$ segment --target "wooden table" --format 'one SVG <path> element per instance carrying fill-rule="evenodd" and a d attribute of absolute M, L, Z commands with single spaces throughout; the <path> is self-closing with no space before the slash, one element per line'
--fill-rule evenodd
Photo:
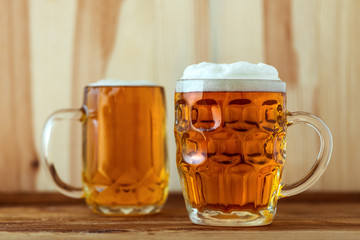
<path fill-rule="evenodd" d="M 199 239 L 288 239 L 292 240 L 299 239 L 360 239 L 360 193 L 348 194 L 303 194 L 299 196 L 280 200 L 278 206 L 278 212 L 274 221 L 271 225 L 263 227 L 237 228 L 200 226 L 192 224 L 188 219 L 181 194 L 176 193 L 171 194 L 167 204 L 162 213 L 150 216 L 132 217 L 108 217 L 94 214 L 87 207 L 82 200 L 72 200 L 57 194 L 0 194 L 0 239 L 50 239 L 54 240 L 68 237 L 72 239 L 180 239 L 184 240 Z"/>

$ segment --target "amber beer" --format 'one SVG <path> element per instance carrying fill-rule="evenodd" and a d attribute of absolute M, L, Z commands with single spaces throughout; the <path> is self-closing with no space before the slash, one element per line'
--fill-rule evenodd
<path fill-rule="evenodd" d="M 88 205 L 94 212 L 110 215 L 139 215 L 155 213 L 160 211 L 164 205 L 168 194 L 168 176 L 165 119 L 165 103 L 163 87 L 144 81 L 131 82 L 107 79 L 85 86 L 84 97 L 84 105 L 79 109 L 64 109 L 54 112 L 47 121 L 43 130 L 41 155 L 46 168 L 57 188 L 60 192 L 70 197 L 79 198 L 85 198 Z M 53 159 L 50 153 L 53 131 L 58 122 L 65 120 L 77 120 L 82 125 L 83 185 L 80 189 L 62 181 L 61 177 L 57 173 Z"/>
<path fill-rule="evenodd" d="M 167 196 L 168 174 L 166 163 L 165 120 L 164 88 L 155 86 L 90 86 L 85 88 L 85 97 L 84 108 L 88 115 L 83 133 L 86 140 L 83 145 L 84 159 L 83 177 L 85 196 L 87 203 L 94 211 L 101 212 L 137 213 L 141 211 L 157 211 L 164 203 Z M 141 207 L 149 207 L 147 210 Z"/>
<path fill-rule="evenodd" d="M 270 224 L 275 216 L 278 199 L 298 194 L 306 190 L 314 184 L 324 172 L 329 162 L 332 150 L 332 138 L 330 130 L 324 122 L 318 117 L 306 112 L 291 112 L 286 109 L 286 83 L 279 79 L 277 69 L 264 63 L 253 64 L 245 62 L 238 62 L 227 64 L 219 64 L 203 62 L 186 67 L 184 71 L 182 78 L 176 82 L 175 103 L 175 137 L 177 148 L 177 164 L 182 186 L 182 190 L 190 219 L 194 224 L 224 226 L 258 226 Z M 282 174 L 285 161 L 287 127 L 297 124 L 305 124 L 315 129 L 320 138 L 320 151 L 310 171 L 301 179 L 290 185 L 286 184 L 282 179 Z"/>
<path fill-rule="evenodd" d="M 177 146 L 177 164 L 190 216 L 195 223 L 199 217 L 199 223 L 206 224 L 206 218 L 211 219 L 210 225 L 222 225 L 216 223 L 216 218 L 220 221 L 236 221 L 239 216 L 243 217 L 251 226 L 257 218 L 262 224 L 271 221 L 277 199 L 277 193 L 285 159 L 286 133 L 285 117 L 286 105 L 285 91 L 271 92 L 245 90 L 247 91 L 237 91 L 236 87 L 243 88 L 234 80 L 234 85 L 230 91 L 224 91 L 220 88 L 216 91 L 199 91 L 175 92 L 175 134 Z M 183 85 L 187 84 L 184 79 Z"/>

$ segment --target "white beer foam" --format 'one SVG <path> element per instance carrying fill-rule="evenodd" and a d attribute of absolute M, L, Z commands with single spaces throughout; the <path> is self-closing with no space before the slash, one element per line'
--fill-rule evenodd
<path fill-rule="evenodd" d="M 161 86 L 159 85 L 146 80 L 139 80 L 129 81 L 113 79 L 102 79 L 94 83 L 93 83 L 86 85 L 92 87 L 101 86 L 105 86 L 103 87 L 110 86 Z"/>
<path fill-rule="evenodd" d="M 213 91 L 255 91 L 278 92 L 286 92 L 286 84 L 279 79 L 278 72 L 275 67 L 263 63 L 253 64 L 246 62 L 238 62 L 230 64 L 219 64 L 203 62 L 202 63 L 191 65 L 186 68 L 181 79 L 176 82 L 176 92 L 190 92 Z"/>

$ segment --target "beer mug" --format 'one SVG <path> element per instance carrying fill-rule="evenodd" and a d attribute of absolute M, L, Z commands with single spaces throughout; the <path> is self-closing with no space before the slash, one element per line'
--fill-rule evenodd
<path fill-rule="evenodd" d="M 79 198 L 85 198 L 88 205 L 94 212 L 112 215 L 137 215 L 155 213 L 160 211 L 166 200 L 168 192 L 168 175 L 165 122 L 165 104 L 163 87 L 140 81 L 130 82 L 110 80 L 103 80 L 85 87 L 84 96 L 84 105 L 79 109 L 66 109 L 57 111 L 50 116 L 44 127 L 42 141 L 42 157 L 55 185 L 60 192 L 70 197 Z M 83 165 L 82 176 L 83 188 L 77 188 L 63 182 L 58 175 L 53 162 L 49 155 L 49 144 L 52 140 L 52 132 L 57 123 L 63 120 L 76 120 L 82 123 L 82 147 Z"/>
<path fill-rule="evenodd" d="M 247 63 L 242 62 L 228 65 L 204 63 L 191 66 L 186 69 L 182 78 L 176 82 L 175 105 L 175 135 L 177 147 L 176 160 L 184 197 L 190 219 L 194 224 L 225 226 L 257 226 L 270 224 L 275 216 L 278 199 L 300 193 L 310 187 L 321 176 L 328 164 L 332 149 L 332 137 L 328 128 L 320 118 L 305 112 L 288 112 L 286 106 L 286 84 L 279 79 L 276 69 L 268 65 L 262 64 L 254 65 Z M 321 144 L 317 159 L 308 174 L 298 182 L 289 186 L 282 183 L 282 174 L 285 161 L 287 127 L 300 123 L 303 123 L 314 128 L 320 136 Z"/>

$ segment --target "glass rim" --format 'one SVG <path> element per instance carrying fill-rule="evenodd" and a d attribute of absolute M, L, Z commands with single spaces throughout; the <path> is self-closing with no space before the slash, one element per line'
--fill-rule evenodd
<path fill-rule="evenodd" d="M 143 88 L 141 87 L 157 88 L 164 88 L 164 86 L 160 85 L 145 85 L 147 84 L 141 85 L 137 85 L 133 84 L 135 85 L 85 85 L 85 88 L 99 88 L 110 87 L 108 88 L 113 87 L 111 88 L 121 87 L 125 88 L 130 87 L 135 88 L 133 87 Z"/>
<path fill-rule="evenodd" d="M 178 79 L 176 82 L 176 92 L 232 92 L 286 92 L 286 83 L 280 80 L 270 79 L 235 79 L 237 78 L 229 79 L 223 79 L 215 78 L 211 79 L 209 78 L 199 79 L 193 78 L 195 79 Z"/>

